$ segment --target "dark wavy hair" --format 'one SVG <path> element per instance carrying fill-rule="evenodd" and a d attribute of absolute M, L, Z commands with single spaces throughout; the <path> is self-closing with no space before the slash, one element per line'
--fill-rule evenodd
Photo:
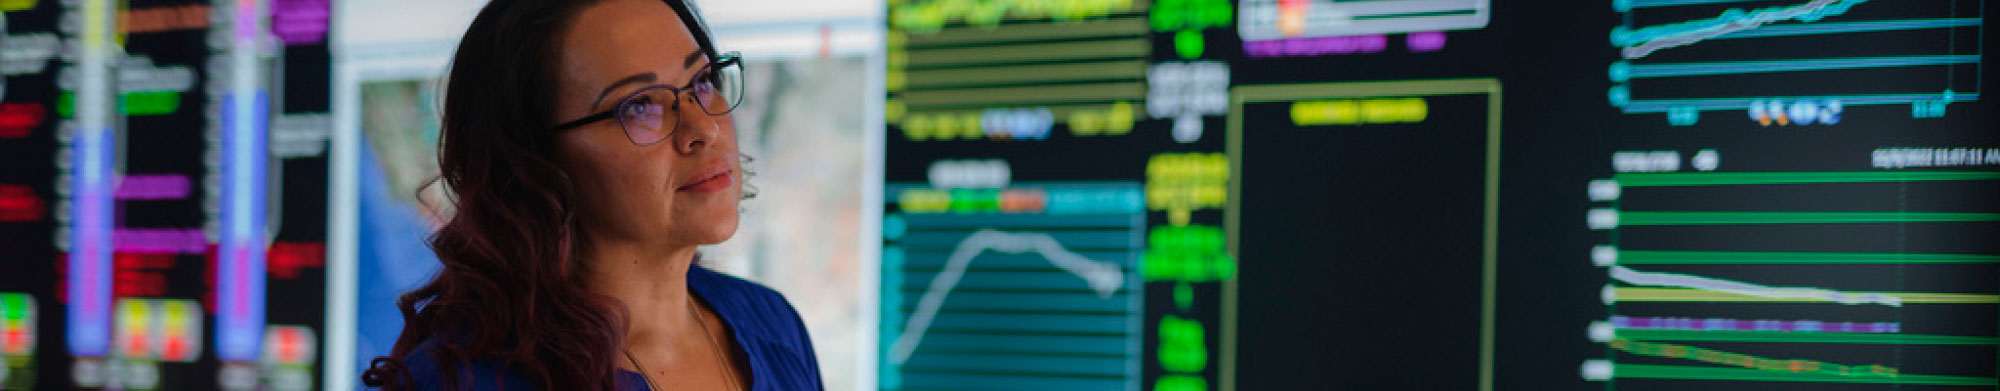
<path fill-rule="evenodd" d="M 447 388 L 458 389 L 458 372 L 473 360 L 492 360 L 508 371 L 545 390 L 612 390 L 627 324 L 626 310 L 615 299 L 587 291 L 579 279 L 576 255 L 583 244 L 576 215 L 574 182 L 555 162 L 556 135 L 547 128 L 557 122 L 549 103 L 555 94 L 562 36 L 580 12 L 602 0 L 493 0 L 477 14 L 458 46 L 446 78 L 439 149 L 440 177 L 450 191 L 455 212 L 428 241 L 444 267 L 430 282 L 401 296 L 396 303 L 406 323 L 389 356 L 376 358 L 362 376 L 364 385 L 395 391 L 416 387 L 403 362 L 417 346 L 435 339 L 433 354 Z M 696 11 L 684 0 L 662 0 L 676 12 L 702 50 L 714 59 L 716 50 Z"/>

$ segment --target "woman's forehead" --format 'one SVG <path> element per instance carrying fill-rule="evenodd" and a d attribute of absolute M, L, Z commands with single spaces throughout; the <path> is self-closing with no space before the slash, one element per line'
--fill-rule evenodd
<path fill-rule="evenodd" d="M 598 88 L 615 80 L 639 73 L 653 73 L 664 80 L 688 72 L 687 57 L 701 51 L 691 32 L 672 8 L 662 2 L 653 0 L 607 0 L 585 10 L 577 16 L 564 40 L 564 73 L 582 89 Z"/>

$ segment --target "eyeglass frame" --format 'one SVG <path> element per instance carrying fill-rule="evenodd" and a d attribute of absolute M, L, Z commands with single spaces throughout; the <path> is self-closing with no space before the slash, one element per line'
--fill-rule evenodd
<path fill-rule="evenodd" d="M 620 130 L 626 133 L 628 140 L 639 146 L 650 146 L 670 138 L 679 130 L 677 124 L 673 130 L 665 133 L 657 140 L 646 143 L 640 143 L 631 137 L 631 131 L 625 128 L 624 120 L 618 117 L 620 109 L 628 100 L 653 90 L 664 89 L 672 93 L 674 97 L 671 108 L 677 112 L 682 93 L 692 91 L 700 82 L 720 83 L 717 79 L 720 70 L 726 67 L 735 66 L 741 73 L 742 61 L 741 53 L 732 51 L 719 54 L 713 62 L 703 67 L 703 74 L 696 77 L 685 85 L 679 87 L 663 84 L 655 84 L 642 87 L 618 99 L 609 109 L 574 120 L 558 124 L 550 128 L 550 132 L 562 132 L 571 130 L 606 119 L 619 118 Z M 689 96 L 697 101 L 703 113 L 713 116 L 729 114 L 740 102 L 728 102 L 728 107 L 720 112 L 710 112 L 705 102 L 699 102 L 698 97 Z M 721 90 L 722 86 L 718 85 L 714 87 Z"/>

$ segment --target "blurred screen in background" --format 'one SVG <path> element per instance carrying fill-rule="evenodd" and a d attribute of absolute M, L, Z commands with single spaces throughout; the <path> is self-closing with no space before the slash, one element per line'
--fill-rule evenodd
<path fill-rule="evenodd" d="M 754 192 L 733 239 L 701 250 L 705 265 L 782 291 L 806 320 L 828 389 L 1191 390 L 1340 389 L 1565 390 L 1996 390 L 2000 380 L 2000 137 L 1982 56 L 1997 43 L 1984 0 L 1616 0 L 1590 3 L 1471 0 L 698 0 L 721 50 L 745 53 L 747 100 L 733 113 Z M 435 162 L 441 92 L 451 52 L 482 0 L 144 0 L 0 0 L 0 328 L 0 389 L 265 390 L 358 389 L 358 373 L 392 348 L 403 322 L 393 300 L 432 278 L 439 265 L 424 240 L 452 211 Z"/>
<path fill-rule="evenodd" d="M 2000 299 L 2000 134 L 1984 86 L 1983 52 L 1994 48 L 1989 1 L 1621 0 L 1594 2 L 1404 0 L 888 1 L 878 386 L 882 389 L 1298 390 L 1303 389 L 1540 390 L 1795 390 L 1994 389 Z"/>
<path fill-rule="evenodd" d="M 372 358 L 390 354 L 403 325 L 400 310 L 393 305 L 361 305 L 357 303 L 394 303 L 402 293 L 423 285 L 441 267 L 425 239 L 446 220 L 451 201 L 438 177 L 436 150 L 439 132 L 438 79 L 372 81 L 361 84 L 362 119 L 354 170 L 357 190 L 356 226 L 355 313 L 356 342 L 353 359 L 354 368 L 365 368 Z"/>
<path fill-rule="evenodd" d="M 865 266 L 861 259 L 862 233 L 857 228 L 864 217 L 861 210 L 867 104 L 854 96 L 865 93 L 867 61 L 861 56 L 802 56 L 797 58 L 748 61 L 745 65 L 746 101 L 732 113 L 737 127 L 739 149 L 752 159 L 746 166 L 752 174 L 744 183 L 754 189 L 755 197 L 742 203 L 741 223 L 734 238 L 703 250 L 703 263 L 779 289 L 808 322 L 825 383 L 845 387 L 855 384 L 863 332 L 860 276 Z"/>
<path fill-rule="evenodd" d="M 0 382 L 6 389 L 313 389 L 322 380 L 322 338 L 326 335 L 328 147 L 331 119 L 330 3 L 322 0 L 216 3 L 186 1 L 116 2 L 94 1 L 12 1 L 4 3 L 5 33 L 0 42 L 4 89 L 0 89 L 0 173 L 0 257 L 8 260 L 0 279 L 0 335 L 6 364 Z"/>

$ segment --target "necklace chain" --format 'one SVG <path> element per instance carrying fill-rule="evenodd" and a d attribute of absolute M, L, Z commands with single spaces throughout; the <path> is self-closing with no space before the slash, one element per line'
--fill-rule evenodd
<path fill-rule="evenodd" d="M 720 345 L 715 339 L 713 333 L 707 325 L 705 320 L 701 318 L 701 314 L 691 299 L 688 303 L 691 314 L 695 315 L 697 324 L 702 328 L 705 339 L 709 344 L 714 355 L 719 369 L 723 370 L 722 377 L 730 390 L 740 390 L 732 371 L 733 363 L 726 359 L 722 352 Z M 650 391 L 663 391 L 652 378 L 631 352 L 630 349 L 625 349 L 624 354 L 645 381 Z"/>

